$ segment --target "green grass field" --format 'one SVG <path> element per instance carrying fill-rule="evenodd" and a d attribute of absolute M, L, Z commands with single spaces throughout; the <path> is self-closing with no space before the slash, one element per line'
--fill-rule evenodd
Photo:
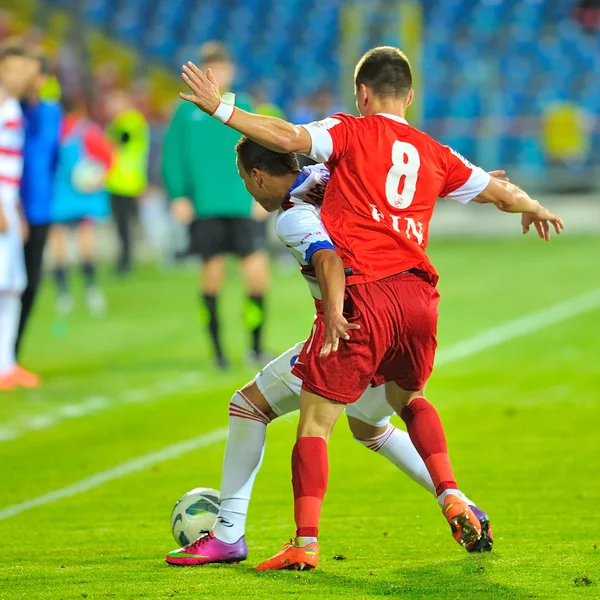
<path fill-rule="evenodd" d="M 44 389 L 0 395 L 0 599 L 161 599 L 166 598 L 223 599 L 350 599 L 396 597 L 409 599 L 600 598 L 600 423 L 600 296 L 600 240 L 564 237 L 551 244 L 528 238 L 506 241 L 438 242 L 430 250 L 441 274 L 440 364 L 429 386 L 428 397 L 440 409 L 460 486 L 491 515 L 497 543 L 492 555 L 470 556 L 454 543 L 435 501 L 388 463 L 353 441 L 342 420 L 330 444 L 331 477 L 321 525 L 321 565 L 314 573 L 255 573 L 251 568 L 279 548 L 293 533 L 290 462 L 295 416 L 270 426 L 266 458 L 255 489 L 248 527 L 249 560 L 239 565 L 185 569 L 166 566 L 162 557 L 174 547 L 168 517 L 178 497 L 195 486 L 219 487 L 228 402 L 233 391 L 254 373 L 243 366 L 248 338 L 241 326 L 241 297 L 235 282 L 230 283 L 223 304 L 227 344 L 237 363 L 229 375 L 213 374 L 197 313 L 194 270 L 182 269 L 162 273 L 145 267 L 125 283 L 105 278 L 111 313 L 94 321 L 79 308 L 67 321 L 58 321 L 53 310 L 53 289 L 46 283 L 24 349 L 24 364 L 43 374 Z M 292 270 L 276 272 L 269 305 L 268 349 L 282 351 L 308 334 L 313 311 L 301 277 Z M 462 359 L 456 356 L 458 342 L 526 315 L 533 317 L 487 336 L 488 348 L 472 347 Z M 574 301 L 573 310 L 557 309 L 549 323 L 537 322 L 541 310 L 596 290 L 597 295 Z M 153 456 L 146 462 L 127 462 L 195 437 L 195 443 Z M 30 505 L 21 504 L 83 480 L 88 483 Z M 497 333 L 510 331 L 509 339 L 500 344 Z M 2 510 L 16 505 L 19 515 Z"/>

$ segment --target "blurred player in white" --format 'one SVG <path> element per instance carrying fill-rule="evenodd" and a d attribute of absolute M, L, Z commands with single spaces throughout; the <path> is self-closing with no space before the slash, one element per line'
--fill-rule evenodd
<path fill-rule="evenodd" d="M 211 534 L 166 555 L 167 562 L 182 565 L 199 565 L 218 562 L 238 562 L 247 558 L 247 547 L 244 536 L 246 519 L 252 488 L 263 458 L 267 425 L 276 418 L 298 409 L 302 381 L 291 373 L 305 342 L 301 342 L 271 362 L 247 385 L 233 396 L 229 406 L 230 425 L 221 485 L 221 508 L 216 526 Z M 237 145 L 239 171 L 249 193 L 269 212 L 279 211 L 275 224 L 277 235 L 298 262 L 317 306 L 322 298 L 320 283 L 334 270 L 339 260 L 332 242 L 321 220 L 320 209 L 329 177 L 326 165 L 319 164 L 300 170 L 296 155 L 273 152 L 245 137 Z M 394 412 L 386 400 L 384 387 L 368 387 L 357 402 L 345 407 L 350 428 L 356 440 L 366 447 L 382 455 L 435 496 L 435 489 L 426 467 L 406 432 L 396 428 L 389 421 Z M 488 516 L 464 495 L 463 500 L 470 505 L 479 518 L 484 534 L 474 551 L 491 551 L 493 542 Z"/>
<path fill-rule="evenodd" d="M 20 297 L 27 284 L 23 250 L 25 225 L 20 209 L 19 189 L 23 163 L 24 123 L 18 98 L 24 94 L 35 69 L 35 61 L 20 48 L 11 46 L 0 49 L 0 391 L 9 391 L 19 386 L 30 387 L 37 385 L 37 377 L 16 365 L 15 343 L 18 330 L 21 306 Z"/>

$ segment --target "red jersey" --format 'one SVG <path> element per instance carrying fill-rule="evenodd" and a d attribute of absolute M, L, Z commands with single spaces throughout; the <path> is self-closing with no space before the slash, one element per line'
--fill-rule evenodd
<path fill-rule="evenodd" d="M 393 115 L 381 114 L 358 118 L 345 114 L 337 114 L 332 117 L 305 126 L 312 138 L 311 158 L 320 162 L 325 162 L 331 173 L 321 212 L 323 222 L 348 270 L 347 284 L 375 281 L 413 268 L 429 273 L 434 284 L 439 277 L 426 254 L 429 225 L 437 198 L 444 197 L 466 204 L 485 189 L 491 179 L 487 173 L 471 164 L 456 152 L 409 125 L 404 119 Z"/>

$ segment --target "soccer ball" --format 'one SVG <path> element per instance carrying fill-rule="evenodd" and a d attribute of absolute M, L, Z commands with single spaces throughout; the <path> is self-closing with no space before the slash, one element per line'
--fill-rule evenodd
<path fill-rule="evenodd" d="M 106 173 L 106 168 L 102 163 L 89 159 L 81 159 L 74 167 L 71 176 L 71 181 L 74 188 L 79 192 L 85 194 L 91 194 L 105 189 Z"/>
<path fill-rule="evenodd" d="M 207 533 L 215 526 L 220 504 L 220 491 L 209 488 L 195 488 L 183 496 L 174 506 L 171 517 L 171 526 L 174 539 L 183 546 L 194 541 L 203 534 Z"/>

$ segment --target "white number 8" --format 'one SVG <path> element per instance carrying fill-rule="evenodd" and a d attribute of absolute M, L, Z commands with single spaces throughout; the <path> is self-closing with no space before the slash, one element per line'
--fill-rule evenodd
<path fill-rule="evenodd" d="M 412 202 L 414 197 L 420 164 L 420 157 L 416 148 L 412 144 L 396 140 L 392 147 L 392 160 L 393 164 L 387 175 L 386 182 L 386 199 L 391 206 L 397 209 L 406 209 Z M 404 179 L 401 192 L 399 191 L 400 181 Z"/>

